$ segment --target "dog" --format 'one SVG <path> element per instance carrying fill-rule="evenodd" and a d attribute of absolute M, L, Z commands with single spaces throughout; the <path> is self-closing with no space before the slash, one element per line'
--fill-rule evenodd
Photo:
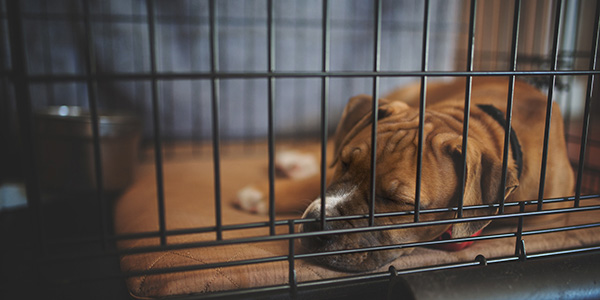
<path fill-rule="evenodd" d="M 362 215 L 369 214 L 370 201 L 375 201 L 375 213 L 410 211 L 415 210 L 417 156 L 419 128 L 420 82 L 394 91 L 378 102 L 375 189 L 375 199 L 371 199 L 371 163 L 372 97 L 365 94 L 351 98 L 345 108 L 333 138 L 332 160 L 327 175 L 325 211 L 327 217 Z M 483 77 L 472 79 L 470 111 L 463 204 L 467 206 L 529 200 L 538 199 L 546 117 L 547 96 L 523 81 L 515 80 L 509 151 L 505 185 L 501 186 L 509 78 Z M 431 82 L 427 84 L 423 144 L 420 201 L 421 210 L 457 207 L 460 197 L 463 169 L 463 129 L 466 81 L 462 80 Z M 453 238 L 468 237 L 478 233 L 491 222 L 479 220 L 452 224 L 312 237 L 302 239 L 301 243 L 309 251 L 317 252 L 359 248 L 434 240 L 449 231 Z M 276 212 L 304 210 L 303 218 L 321 219 L 320 175 L 315 161 L 309 161 L 310 154 L 288 153 L 276 163 L 278 170 L 292 179 L 277 182 L 275 186 Z M 568 158 L 562 119 L 559 108 L 556 104 L 552 110 L 543 198 L 556 198 L 574 195 L 574 175 Z M 318 262 L 332 268 L 347 271 L 364 271 L 376 269 L 403 255 L 409 254 L 413 248 L 319 256 Z M 258 213 L 267 213 L 268 182 L 242 189 L 236 201 L 239 208 Z M 305 232 L 363 227 L 369 226 L 366 217 L 340 221 L 328 221 L 324 229 L 318 222 L 304 223 L 299 230 Z M 374 225 L 410 223 L 414 217 L 410 215 L 375 218 Z M 420 221 L 426 221 L 456 218 L 456 211 L 442 209 L 440 213 L 421 214 Z M 464 210 L 463 217 L 485 216 L 497 213 L 497 206 L 491 208 Z"/>

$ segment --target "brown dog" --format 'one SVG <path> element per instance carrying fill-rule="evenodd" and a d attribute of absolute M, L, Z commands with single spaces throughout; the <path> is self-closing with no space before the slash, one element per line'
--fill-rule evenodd
<path fill-rule="evenodd" d="M 538 199 L 547 97 L 532 86 L 520 81 L 515 82 L 512 131 L 505 190 L 501 191 L 502 162 L 508 83 L 507 78 L 475 78 L 472 83 L 471 108 L 468 136 L 464 206 L 499 203 L 503 194 L 506 202 Z M 449 82 L 428 83 L 427 90 L 420 197 L 420 209 L 456 207 L 459 200 L 462 169 L 462 137 L 464 113 L 465 79 Z M 420 85 L 416 84 L 396 91 L 379 101 L 377 136 L 376 192 L 375 213 L 414 210 L 415 201 Z M 326 216 L 331 217 L 369 214 L 370 194 L 372 98 L 362 94 L 351 99 L 345 109 L 334 138 L 333 161 L 326 192 Z M 451 225 L 435 225 L 392 230 L 322 236 L 303 239 L 302 243 L 310 251 L 331 251 L 433 240 L 449 229 Z M 574 183 L 573 173 L 567 155 L 562 119 L 558 106 L 554 106 L 551 123 L 544 198 L 572 196 Z M 276 182 L 276 211 L 292 211 L 306 208 L 307 200 L 319 197 L 319 173 L 299 179 Z M 399 250 L 363 252 L 352 254 L 323 256 L 318 261 L 332 267 L 348 271 L 361 271 L 374 269 L 400 256 L 410 252 L 413 248 L 404 248 Z M 248 210 L 261 213 L 266 212 L 267 183 L 262 186 L 245 189 L 239 193 L 238 205 Z M 486 227 L 490 221 L 455 223 L 451 228 L 452 237 L 468 237 Z M 350 220 L 327 222 L 325 230 L 363 227 L 369 225 L 364 217 Z M 412 215 L 400 217 L 380 217 L 375 219 L 375 225 L 407 223 L 414 221 Z M 304 218 L 320 218 L 322 201 L 318 198 L 305 209 Z M 422 214 L 421 221 L 455 218 L 455 212 L 447 212 Z M 463 217 L 470 217 L 494 214 L 498 209 L 464 210 Z M 299 229 L 305 232 L 321 230 L 319 223 L 306 223 Z M 302 168 L 302 164 L 288 163 L 289 159 L 284 159 L 283 168 L 294 171 Z"/>

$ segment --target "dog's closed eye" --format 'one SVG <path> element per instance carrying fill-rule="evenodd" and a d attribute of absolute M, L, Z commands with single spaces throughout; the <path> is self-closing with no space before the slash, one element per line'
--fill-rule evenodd
<path fill-rule="evenodd" d="M 405 208 L 413 209 L 415 207 L 415 203 L 414 200 L 406 197 L 384 196 L 377 196 L 377 201 L 383 204 L 392 204 L 398 207 Z"/>

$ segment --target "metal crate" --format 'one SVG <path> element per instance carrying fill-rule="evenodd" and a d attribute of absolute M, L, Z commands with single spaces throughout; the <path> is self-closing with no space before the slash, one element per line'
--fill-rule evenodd
<path fill-rule="evenodd" d="M 16 188 L 21 196 L 6 193 L 0 209 L 3 241 L 0 293 L 10 298 L 46 297 L 53 298 L 129 298 L 125 278 L 287 260 L 290 283 L 205 294 L 171 295 L 175 298 L 334 298 L 357 297 L 470 298 L 469 284 L 481 286 L 478 297 L 501 295 L 508 297 L 597 297 L 600 292 L 592 278 L 597 277 L 598 245 L 529 254 L 522 236 L 599 227 L 600 222 L 528 232 L 523 230 L 523 220 L 532 215 L 597 211 L 600 206 L 580 204 L 600 197 L 599 118 L 597 64 L 600 5 L 597 1 L 495 1 L 491 0 L 423 1 L 235 1 L 199 0 L 165 1 L 24 1 L 0 0 L 0 184 Z M 276 144 L 281 141 L 299 144 L 308 139 L 320 140 L 322 157 L 328 156 L 326 146 L 348 97 L 364 92 L 376 99 L 392 87 L 418 79 L 422 89 L 431 81 L 450 78 L 467 78 L 465 104 L 470 104 L 470 79 L 485 76 L 505 76 L 513 89 L 515 79 L 530 81 L 548 94 L 548 103 L 557 102 L 565 113 L 566 138 L 577 181 L 576 194 L 563 199 L 535 199 L 515 204 L 501 203 L 496 206 L 538 206 L 538 211 L 499 215 L 520 220 L 517 230 L 505 237 L 515 238 L 515 252 L 513 256 L 491 259 L 481 256 L 471 261 L 400 270 L 392 266 L 388 272 L 368 273 L 318 281 L 299 282 L 295 276 L 295 261 L 332 253 L 294 254 L 294 243 L 307 234 L 293 231 L 296 224 L 310 222 L 330 222 L 330 218 L 276 220 L 274 208 L 278 200 L 270 196 L 268 221 L 256 224 L 223 224 L 221 213 L 223 176 L 220 163 L 223 157 L 259 152 L 258 141 L 266 141 L 269 188 L 274 189 Z M 121 192 L 109 191 L 103 178 L 100 111 L 106 109 L 129 110 L 142 116 L 142 148 L 138 159 L 155 164 L 159 230 L 120 236 L 113 231 L 112 209 Z M 94 179 L 92 192 L 75 195 L 49 194 L 41 188 L 34 112 L 55 105 L 77 105 L 89 109 Z M 215 225 L 209 228 L 170 229 L 165 222 L 164 161 L 212 156 L 214 181 Z M 128 254 L 277 240 L 290 241 L 288 256 L 147 271 L 121 272 L 117 259 Z M 170 244 L 167 237 L 198 233 L 214 233 L 214 240 L 196 244 Z M 267 228 L 270 234 L 246 239 L 224 239 L 224 232 L 251 227 Z M 118 241 L 151 238 L 160 240 L 157 246 L 124 251 L 116 247 Z M 580 283 L 559 289 L 551 271 Z M 542 204 L 561 201 L 573 203 L 571 208 L 547 211 Z M 419 221 L 420 209 L 411 210 L 417 224 L 399 225 L 393 228 L 438 224 Z M 448 223 L 498 218 L 488 216 L 442 221 Z M 509 272 L 519 273 L 513 277 L 491 280 L 491 275 Z M 501 238 L 492 235 L 449 241 L 456 242 Z M 373 206 L 368 214 L 354 217 L 372 220 L 379 217 Z M 349 249 L 344 252 L 381 251 L 388 247 Z M 387 229 L 371 225 L 352 232 Z M 408 245 L 414 247 L 432 245 L 430 240 Z M 504 142 L 504 175 L 509 148 Z M 546 138 L 542 163 L 546 163 L 548 143 Z M 290 233 L 276 234 L 279 227 L 290 228 Z M 20 205 L 5 204 L 17 198 L 22 197 Z M 512 92 L 508 95 L 508 110 L 512 110 Z M 321 172 L 325 174 L 327 160 L 322 158 Z M 450 210 L 478 209 L 459 205 Z M 503 289 L 504 283 L 517 287 L 513 291 Z M 543 192 L 545 168 L 539 178 Z M 468 135 L 468 111 L 463 134 Z M 442 284 L 448 278 L 466 278 Z M 547 118 L 551 115 L 552 105 L 547 106 Z M 421 108 L 427 97 L 421 92 Z M 323 175 L 320 191 L 326 191 Z M 420 166 L 416 174 L 420 186 Z"/>

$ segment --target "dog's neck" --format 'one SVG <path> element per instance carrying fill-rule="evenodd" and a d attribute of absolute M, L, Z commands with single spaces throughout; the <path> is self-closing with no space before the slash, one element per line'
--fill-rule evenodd
<path fill-rule="evenodd" d="M 517 170 L 517 175 L 519 179 L 522 173 L 523 165 L 523 156 L 520 144 L 516 134 L 514 130 L 511 125 L 510 136 L 510 144 L 513 158 L 515 162 Z M 478 106 L 481 110 L 489 115 L 500 124 L 502 128 L 506 128 L 506 120 L 502 111 L 492 105 L 479 104 Z"/>
<path fill-rule="evenodd" d="M 523 155 L 519 141 L 515 132 L 511 125 L 510 140 L 512 155 L 516 165 L 518 174 L 518 178 L 520 178 L 523 167 Z M 484 112 L 489 115 L 500 124 L 502 128 L 506 128 L 506 120 L 504 116 L 504 113 L 497 108 L 491 105 L 481 104 L 477 106 Z M 457 251 L 465 248 L 471 245 L 474 241 L 467 241 L 469 242 L 451 243 L 447 243 L 435 245 L 432 247 L 448 251 Z M 443 240 L 452 239 L 452 226 L 443 234 L 436 240 Z M 472 236 L 479 236 L 482 230 L 479 231 Z"/>

